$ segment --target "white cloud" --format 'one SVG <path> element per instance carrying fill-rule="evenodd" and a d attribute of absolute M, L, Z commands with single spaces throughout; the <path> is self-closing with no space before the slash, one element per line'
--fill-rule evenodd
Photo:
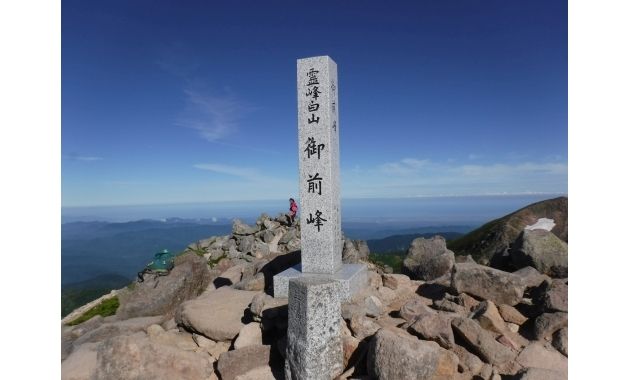
<path fill-rule="evenodd" d="M 420 170 L 426 167 L 430 164 L 430 160 L 420 160 L 412 158 L 406 158 L 396 162 L 390 163 L 386 163 L 378 166 L 378 170 L 386 174 L 402 175 L 406 175 L 416 173 Z"/>
<path fill-rule="evenodd" d="M 83 156 L 72 154 L 67 156 L 65 156 L 69 159 L 77 161 L 91 162 L 92 161 L 100 161 L 104 159 L 102 157 L 94 156 Z"/>
<path fill-rule="evenodd" d="M 187 107 L 182 117 L 176 121 L 176 125 L 197 130 L 202 138 L 208 141 L 213 142 L 220 140 L 234 133 L 238 130 L 238 121 L 241 115 L 253 109 L 236 99 L 236 97 L 230 94 L 223 96 L 215 96 L 204 94 L 194 90 L 187 89 L 183 91 L 186 95 Z"/>
<path fill-rule="evenodd" d="M 261 180 L 263 177 L 258 170 L 250 168 L 246 168 L 233 166 L 229 165 L 208 163 L 209 164 L 195 164 L 194 167 L 198 169 L 206 170 L 211 171 L 216 173 L 225 174 L 233 176 L 252 181 Z"/>

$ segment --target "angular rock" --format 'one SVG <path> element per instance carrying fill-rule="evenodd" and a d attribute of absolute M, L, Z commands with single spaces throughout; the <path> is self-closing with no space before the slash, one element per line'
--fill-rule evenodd
<path fill-rule="evenodd" d="M 349 364 L 352 357 L 358 348 L 361 342 L 360 340 L 352 336 L 342 336 L 342 340 L 344 360 L 343 362 L 344 368 L 347 368 Z"/>
<path fill-rule="evenodd" d="M 471 353 L 463 347 L 459 345 L 455 344 L 451 349 L 459 358 L 459 367 L 465 372 L 469 372 L 473 376 L 479 374 L 484 364 L 481 359 L 475 355 Z"/>
<path fill-rule="evenodd" d="M 270 360 L 270 346 L 264 345 L 254 345 L 226 352 L 220 355 L 217 366 L 217 368 L 222 380 L 234 380 L 238 376 L 243 375 L 256 368 L 267 366 Z"/>
<path fill-rule="evenodd" d="M 223 341 L 232 340 L 240 331 L 244 325 L 242 319 L 246 310 L 254 297 L 259 292 L 237 290 L 226 287 L 222 287 L 194 300 L 184 302 L 180 307 L 176 316 L 176 321 L 186 327 L 191 331 L 201 334 L 216 341 Z"/>
<path fill-rule="evenodd" d="M 264 242 L 258 241 L 256 241 L 253 246 L 252 251 L 252 256 L 256 257 L 257 258 L 262 258 L 268 256 L 270 253 L 270 248 L 268 244 Z"/>
<path fill-rule="evenodd" d="M 465 318 L 454 318 L 452 321 L 452 326 L 455 332 L 465 340 L 468 345 L 486 362 L 495 365 L 503 364 L 514 359 L 516 354 L 500 343 L 495 340 L 493 334 L 485 330 L 473 320 Z"/>
<path fill-rule="evenodd" d="M 539 272 L 534 268 L 530 266 L 525 267 L 520 269 L 512 273 L 517 275 L 521 278 L 524 285 L 528 288 L 537 287 L 541 285 L 545 281 L 551 278 Z"/>
<path fill-rule="evenodd" d="M 233 222 L 232 230 L 233 234 L 238 235 L 252 235 L 259 231 L 260 230 L 260 226 L 256 225 L 256 226 L 251 227 L 244 223 L 240 220 L 236 218 Z"/>
<path fill-rule="evenodd" d="M 477 297 L 488 300 L 492 300 L 495 304 L 499 304 L 503 303 L 511 305 L 515 305 L 522 299 L 525 288 L 520 277 L 514 274 L 477 264 L 463 263 L 454 265 L 451 282 L 451 287 L 459 293 L 464 292 Z"/>
<path fill-rule="evenodd" d="M 434 300 L 433 305 L 434 309 L 450 312 L 457 313 L 461 315 L 466 315 L 466 311 L 464 307 L 454 302 L 447 299 L 443 299 L 439 300 Z"/>
<path fill-rule="evenodd" d="M 253 250 L 254 244 L 256 240 L 254 236 L 255 235 L 245 235 L 247 236 L 242 236 L 238 241 L 237 239 L 238 245 L 238 250 L 244 254 L 248 254 L 252 252 Z"/>
<path fill-rule="evenodd" d="M 421 341 L 400 330 L 381 329 L 370 342 L 368 356 L 368 372 L 370 376 L 383 380 L 406 379 L 429 380 L 444 380 L 451 379 L 457 374 L 458 358 L 455 354 L 442 348 L 436 342 Z"/>
<path fill-rule="evenodd" d="M 375 334 L 382 327 L 370 318 L 363 316 L 354 316 L 350 321 L 350 328 L 357 339 L 362 340 L 366 338 Z"/>
<path fill-rule="evenodd" d="M 518 269 L 527 266 L 532 266 L 542 273 L 554 277 L 566 278 L 568 274 L 568 245 L 551 232 L 545 230 L 540 229 L 536 230 L 524 230 L 515 241 L 513 247 L 510 252 L 511 260 Z"/>
<path fill-rule="evenodd" d="M 369 296 L 365 298 L 364 303 L 365 307 L 366 315 L 372 317 L 377 317 L 385 312 L 385 308 L 383 304 L 380 299 L 374 296 Z"/>
<path fill-rule="evenodd" d="M 505 304 L 501 304 L 497 307 L 501 316 L 504 321 L 515 324 L 519 326 L 526 322 L 527 318 L 520 313 L 517 309 L 512 306 Z"/>
<path fill-rule="evenodd" d="M 384 274 L 382 277 L 383 286 L 387 287 L 393 290 L 397 290 L 401 286 L 408 285 L 412 282 L 408 276 L 401 274 Z"/>
<path fill-rule="evenodd" d="M 453 332 L 451 326 L 451 318 L 438 314 L 426 314 L 418 317 L 413 324 L 409 327 L 409 331 L 423 339 L 433 341 L 437 343 L 442 347 L 448 349 L 452 348 L 455 342 Z"/>
<path fill-rule="evenodd" d="M 477 308 L 472 312 L 472 318 L 477 320 L 480 325 L 487 330 L 489 330 L 498 333 L 504 333 L 507 328 L 504 321 L 501 316 L 498 309 L 492 301 L 486 300 L 479 304 Z"/>
<path fill-rule="evenodd" d="M 212 362 L 207 354 L 184 351 L 173 347 L 151 342 L 148 337 L 138 334 L 131 336 L 121 336 L 109 339 L 103 342 L 98 350 L 98 364 L 94 379 L 98 380 L 121 379 L 152 379 L 156 380 L 179 379 L 207 379 L 213 372 Z"/>
<path fill-rule="evenodd" d="M 251 322 L 243 327 L 240 331 L 238 336 L 234 342 L 234 348 L 238 349 L 254 345 L 262 345 L 262 334 L 260 324 L 255 322 Z"/>
<path fill-rule="evenodd" d="M 404 319 L 409 322 L 413 322 L 419 317 L 426 314 L 435 314 L 436 312 L 427 306 L 422 298 L 417 297 L 410 300 L 403 305 L 399 311 L 399 315 Z"/>
<path fill-rule="evenodd" d="M 568 362 L 567 358 L 558 352 L 552 349 L 548 349 L 542 344 L 538 342 L 534 342 L 528 346 L 520 353 L 516 359 L 517 362 L 524 367 L 533 367 L 551 370 L 560 372 L 564 374 L 568 373 Z"/>
<path fill-rule="evenodd" d="M 550 283 L 550 284 L 546 291 L 542 297 L 542 304 L 546 311 L 555 311 L 568 312 L 568 286 L 563 281 L 555 280 Z"/>
<path fill-rule="evenodd" d="M 564 355 L 568 357 L 568 328 L 562 328 L 553 334 L 552 345 L 560 352 Z"/>
<path fill-rule="evenodd" d="M 181 302 L 197 297 L 207 287 L 211 280 L 211 276 L 205 259 L 192 253 L 188 253 L 178 257 L 175 266 L 168 275 L 155 278 L 151 276 L 145 276 L 145 281 L 141 283 L 136 283 L 134 290 L 126 297 L 120 299 L 120 305 L 116 314 L 121 320 L 136 317 L 162 315 L 172 316 Z"/>
<path fill-rule="evenodd" d="M 447 249 L 445 239 L 440 236 L 435 236 L 430 239 L 418 238 L 412 241 L 411 245 L 403 262 L 403 272 L 413 279 L 428 280 L 436 279 L 444 275 L 450 271 L 455 261 L 453 252 Z"/>
<path fill-rule="evenodd" d="M 534 322 L 534 339 L 540 340 L 550 336 L 558 330 L 567 326 L 568 324 L 568 313 L 560 312 L 554 313 L 544 313 L 537 317 Z"/>
<path fill-rule="evenodd" d="M 227 286 L 235 284 L 239 282 L 242 278 L 244 265 L 236 265 L 231 267 L 222 273 L 214 282 L 215 286 L 219 287 L 227 285 Z"/>

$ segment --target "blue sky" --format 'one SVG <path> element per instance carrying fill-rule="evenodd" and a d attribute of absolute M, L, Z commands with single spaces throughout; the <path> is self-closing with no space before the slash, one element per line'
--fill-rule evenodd
<path fill-rule="evenodd" d="M 342 197 L 353 198 L 540 193 L 567 193 L 567 1 L 414 1 L 404 2 L 364 1 L 223 1 L 120 1 L 92 2 L 63 0 L 62 11 L 62 206 L 84 206 L 270 199 L 283 199 L 297 195 L 298 173 L 295 67 L 297 58 L 327 54 L 337 62 L 339 71 L 340 140 Z"/>

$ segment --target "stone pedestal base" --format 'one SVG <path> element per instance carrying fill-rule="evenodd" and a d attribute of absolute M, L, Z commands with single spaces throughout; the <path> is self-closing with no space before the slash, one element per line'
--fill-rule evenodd
<path fill-rule="evenodd" d="M 306 273 L 302 273 L 301 268 L 301 263 L 274 276 L 273 281 L 275 298 L 288 298 L 289 279 L 296 278 L 309 277 L 324 279 L 331 279 L 339 282 L 341 291 L 340 298 L 342 302 L 348 301 L 361 289 L 367 285 L 367 266 L 364 264 L 343 264 L 341 269 L 337 273 L 333 275 Z"/>
<path fill-rule="evenodd" d="M 290 279 L 289 290 L 287 344 L 285 367 L 285 376 L 287 380 L 329 380 L 335 378 L 343 372 L 343 352 L 340 327 L 341 319 L 341 302 L 339 296 L 339 283 L 331 279 L 304 276 Z"/>

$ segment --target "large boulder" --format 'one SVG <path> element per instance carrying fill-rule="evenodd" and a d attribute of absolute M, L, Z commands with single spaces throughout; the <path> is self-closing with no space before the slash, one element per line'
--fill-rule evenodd
<path fill-rule="evenodd" d="M 245 374 L 254 369 L 261 367 L 268 366 L 270 361 L 270 346 L 262 345 L 254 345 L 226 352 L 220 355 L 217 367 L 222 380 L 234 380 L 237 376 Z"/>
<path fill-rule="evenodd" d="M 532 266 L 542 273 L 554 277 L 566 278 L 568 274 L 568 247 L 567 243 L 561 240 L 554 234 L 546 230 L 538 229 L 536 230 L 524 230 L 515 241 L 513 247 L 510 251 L 511 261 L 518 268 L 522 268 L 528 266 Z"/>
<path fill-rule="evenodd" d="M 245 313 L 253 299 L 260 292 L 238 290 L 227 287 L 222 287 L 194 300 L 187 301 L 182 304 L 178 310 L 176 317 L 176 321 L 192 331 L 203 335 L 216 341 L 226 341 L 231 340 L 238 335 L 244 325 L 242 321 Z"/>
<path fill-rule="evenodd" d="M 495 365 L 499 365 L 514 360 L 516 354 L 507 347 L 495 340 L 494 335 L 490 332 L 484 329 L 473 320 L 466 318 L 454 318 L 452 321 L 453 330 L 486 362 Z"/>
<path fill-rule="evenodd" d="M 102 343 L 98 350 L 97 368 L 93 379 L 100 380 L 120 379 L 135 380 L 207 379 L 213 374 L 213 368 L 210 356 L 205 353 L 197 353 L 183 350 L 153 342 L 143 334 L 139 333 L 131 336 L 122 336 L 109 339 Z"/>
<path fill-rule="evenodd" d="M 176 258 L 175 266 L 167 276 L 154 277 L 150 275 L 146 276 L 144 282 L 135 284 L 133 289 L 128 296 L 120 298 L 120 305 L 117 311 L 117 316 L 121 319 L 144 316 L 167 315 L 172 316 L 177 308 L 182 302 L 196 297 L 204 291 L 212 279 L 206 260 L 192 253 L 188 253 Z"/>
<path fill-rule="evenodd" d="M 435 313 L 431 314 L 426 314 L 419 316 L 409 328 L 409 332 L 410 332 L 420 337 L 421 339 L 433 341 L 437 343 L 442 347 L 448 349 L 452 348 L 455 343 L 453 332 L 451 326 L 451 318 L 442 314 Z"/>
<path fill-rule="evenodd" d="M 492 268 L 477 264 L 469 263 L 454 264 L 451 281 L 451 286 L 458 294 L 463 292 L 487 300 L 491 300 L 496 304 L 501 304 L 516 305 L 522 299 L 525 288 L 520 276 Z"/>
<path fill-rule="evenodd" d="M 403 272 L 409 275 L 412 279 L 429 280 L 434 280 L 444 275 L 450 271 L 455 261 L 453 252 L 447 249 L 445 239 L 440 236 L 435 236 L 431 239 L 419 238 L 413 240 L 405 258 L 403 262 Z"/>
<path fill-rule="evenodd" d="M 98 327 L 82 335 L 74 341 L 73 345 L 75 348 L 86 343 L 92 343 L 104 341 L 105 339 L 122 335 L 129 335 L 134 333 L 146 331 L 148 327 L 154 324 L 159 324 L 163 321 L 163 317 L 159 316 L 155 316 L 151 317 L 145 317 L 131 318 L 127 320 L 103 323 Z"/>
<path fill-rule="evenodd" d="M 459 358 L 453 353 L 440 347 L 437 343 L 419 340 L 398 329 L 380 329 L 370 342 L 368 356 L 368 372 L 370 376 L 383 380 L 406 379 L 429 380 L 443 380 L 452 379 L 457 373 Z"/>
<path fill-rule="evenodd" d="M 553 313 L 544 313 L 537 317 L 534 322 L 534 339 L 540 340 L 550 336 L 562 328 L 566 327 L 568 324 L 568 313 L 560 312 Z"/>
<path fill-rule="evenodd" d="M 81 346 L 69 355 L 61 364 L 61 380 L 83 380 L 92 378 L 97 368 L 97 357 L 98 343 L 88 343 Z"/>
<path fill-rule="evenodd" d="M 568 358 L 552 348 L 545 347 L 542 343 L 534 342 L 528 346 L 520 353 L 516 359 L 517 362 L 524 367 L 535 367 L 559 372 L 566 375 L 568 370 Z"/>

